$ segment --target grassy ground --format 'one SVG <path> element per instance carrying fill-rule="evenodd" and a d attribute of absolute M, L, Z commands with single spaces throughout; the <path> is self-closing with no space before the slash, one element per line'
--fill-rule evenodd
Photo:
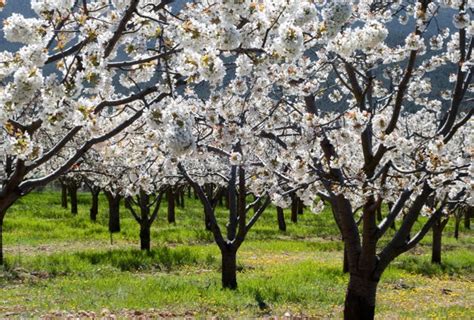
<path fill-rule="evenodd" d="M 152 317 L 218 316 L 237 318 L 298 315 L 315 318 L 340 318 L 347 278 L 341 271 L 342 259 L 342 246 L 330 213 L 326 211 L 318 215 L 305 212 L 296 225 L 287 220 L 288 232 L 278 232 L 275 209 L 269 209 L 253 229 L 238 254 L 239 272 L 238 276 L 239 288 L 236 292 L 220 289 L 219 254 L 210 234 L 203 230 L 202 209 L 197 201 L 186 198 L 186 209 L 177 209 L 177 223 L 169 226 L 165 217 L 166 202 L 152 230 L 152 252 L 148 254 L 138 251 L 138 226 L 126 210 L 122 209 L 122 233 L 114 235 L 112 245 L 107 230 L 105 199 L 101 199 L 101 210 L 97 224 L 88 220 L 89 194 L 80 194 L 79 215 L 74 217 L 65 209 L 60 208 L 60 194 L 52 192 L 32 194 L 24 198 L 11 209 L 6 218 L 4 236 L 6 264 L 0 275 L 0 318 L 31 317 L 45 316 L 62 317 L 69 315 L 88 317 L 114 314 L 120 318 L 144 315 Z M 449 223 L 444 238 L 443 266 L 434 266 L 429 262 L 430 234 L 414 251 L 399 258 L 384 274 L 377 296 L 377 314 L 379 319 L 404 318 L 435 318 L 474 319 L 474 233 L 463 229 L 459 240 L 453 239 L 453 225 Z"/>

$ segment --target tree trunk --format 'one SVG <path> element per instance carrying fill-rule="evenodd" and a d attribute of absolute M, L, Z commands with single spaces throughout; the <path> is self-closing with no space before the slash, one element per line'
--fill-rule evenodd
<path fill-rule="evenodd" d="M 298 219 L 298 199 L 295 197 L 297 196 L 293 196 L 291 207 L 291 221 L 295 223 L 297 223 Z"/>
<path fill-rule="evenodd" d="M 121 197 L 117 195 L 113 195 L 107 192 L 107 196 L 109 205 L 109 232 L 112 233 L 116 233 L 120 232 L 120 203 Z"/>
<path fill-rule="evenodd" d="M 236 250 L 227 249 L 222 251 L 221 250 L 222 258 L 222 284 L 223 288 L 225 288 L 233 290 L 237 288 L 237 282 L 236 275 L 237 271 L 236 260 Z"/>
<path fill-rule="evenodd" d="M 211 223 L 209 217 L 205 214 L 204 214 L 205 230 L 210 231 L 211 231 Z"/>
<path fill-rule="evenodd" d="M 179 204 L 180 208 L 185 208 L 185 194 L 184 190 L 180 190 L 178 194 L 178 196 L 180 199 Z"/>
<path fill-rule="evenodd" d="M 434 263 L 441 264 L 441 260 L 442 238 L 442 232 L 441 219 L 440 219 L 433 225 L 432 232 L 432 257 L 431 262 Z"/>
<path fill-rule="evenodd" d="M 173 191 L 174 190 L 169 189 L 167 192 L 167 196 L 168 208 L 167 218 L 169 223 L 175 223 L 175 195 Z"/>
<path fill-rule="evenodd" d="M 78 211 L 78 205 L 77 192 L 78 188 L 74 185 L 73 186 L 69 186 L 69 192 L 71 204 L 71 212 L 73 215 L 77 215 Z"/>
<path fill-rule="evenodd" d="M 382 211 L 382 205 L 380 205 L 377 209 L 376 211 L 377 215 L 377 221 L 379 221 L 379 222 L 383 220 Z"/>
<path fill-rule="evenodd" d="M 4 264 L 3 247 L 3 226 L 4 214 L 0 212 L 0 266 Z"/>
<path fill-rule="evenodd" d="M 150 224 L 146 222 L 142 222 L 140 226 L 140 244 L 141 250 L 151 251 L 150 250 L 151 247 L 150 242 L 151 244 L 150 229 L 151 225 Z"/>
<path fill-rule="evenodd" d="M 474 207 L 470 206 L 465 210 L 464 219 L 464 227 L 466 230 L 470 230 L 470 222 L 471 216 L 473 212 L 473 209 Z"/>
<path fill-rule="evenodd" d="M 99 196 L 100 192 L 94 191 L 91 192 L 92 196 L 92 202 L 90 210 L 90 219 L 95 222 L 97 220 L 99 201 Z"/>
<path fill-rule="evenodd" d="M 297 197 L 297 202 L 298 206 L 297 204 L 298 210 L 298 214 L 300 214 L 300 215 L 304 213 L 304 204 L 302 200 L 298 198 Z"/>
<path fill-rule="evenodd" d="M 344 315 L 344 320 L 365 320 L 374 319 L 376 295 L 377 286 L 378 282 L 362 278 L 356 275 L 351 274 L 345 300 Z"/>
<path fill-rule="evenodd" d="M 347 252 L 346 245 L 344 245 L 344 249 L 343 262 L 343 273 L 348 273 L 349 271 L 349 267 L 348 256 Z"/>
<path fill-rule="evenodd" d="M 462 216 L 461 218 L 461 216 L 457 214 L 455 218 L 455 225 L 454 236 L 457 241 L 459 238 L 459 230 Z"/>
<path fill-rule="evenodd" d="M 61 183 L 61 204 L 62 208 L 68 208 L 68 201 L 67 186 L 63 183 Z"/>
<path fill-rule="evenodd" d="M 284 212 L 283 208 L 279 207 L 277 207 L 277 215 L 279 230 L 282 231 L 286 231 L 286 224 L 285 219 Z"/>

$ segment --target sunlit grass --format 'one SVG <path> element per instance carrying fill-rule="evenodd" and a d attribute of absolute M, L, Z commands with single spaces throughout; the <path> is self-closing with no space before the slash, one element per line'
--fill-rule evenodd
<path fill-rule="evenodd" d="M 54 192 L 32 194 L 24 198 L 9 211 L 5 223 L 6 265 L 0 275 L 0 317 L 28 317 L 52 314 L 59 310 L 61 316 L 86 310 L 99 315 L 103 312 L 112 312 L 124 317 L 132 310 L 156 315 L 181 317 L 188 316 L 260 317 L 272 315 L 281 316 L 286 313 L 316 317 L 340 317 L 343 303 L 347 277 L 342 271 L 342 244 L 331 214 L 327 209 L 318 216 L 307 212 L 300 216 L 297 224 L 291 223 L 287 211 L 287 232 L 278 231 L 275 208 L 269 208 L 251 231 L 238 253 L 238 290 L 234 292 L 220 289 L 220 256 L 211 234 L 204 229 L 202 208 L 196 200 L 186 198 L 186 209 L 177 208 L 176 224 L 169 225 L 166 220 L 166 201 L 162 206 L 159 216 L 152 229 L 152 251 L 148 253 L 139 251 L 138 226 L 126 209 L 122 208 L 122 233 L 114 234 L 112 245 L 107 228 L 107 211 L 105 199 L 101 197 L 99 220 L 95 223 L 89 221 L 89 194 L 79 194 L 79 214 L 74 216 L 60 206 L 60 195 Z M 473 298 L 474 241 L 471 231 L 461 230 L 460 240 L 454 240 L 450 222 L 444 237 L 443 265 L 435 266 L 430 263 L 430 234 L 414 252 L 400 256 L 385 273 L 379 289 L 377 310 L 381 319 L 387 317 L 468 319 L 474 317 L 471 309 Z M 219 208 L 219 220 L 225 225 L 225 208 Z"/>

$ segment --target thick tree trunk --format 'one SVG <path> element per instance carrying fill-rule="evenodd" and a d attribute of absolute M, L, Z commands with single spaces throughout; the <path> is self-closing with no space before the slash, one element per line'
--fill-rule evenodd
<path fill-rule="evenodd" d="M 286 224 L 284 215 L 284 211 L 283 208 L 279 207 L 277 207 L 277 215 L 279 230 L 282 231 L 286 231 Z"/>
<path fill-rule="evenodd" d="M 236 258 L 236 251 L 228 249 L 221 251 L 222 257 L 222 284 L 223 288 L 231 289 L 233 290 L 237 288 L 237 280 L 236 275 L 237 271 Z"/>
<path fill-rule="evenodd" d="M 369 320 L 374 318 L 376 295 L 377 286 L 378 282 L 362 278 L 356 275 L 351 274 L 345 300 L 344 315 L 344 320 Z"/>
<path fill-rule="evenodd" d="M 473 211 L 474 207 L 470 206 L 465 210 L 464 219 L 464 227 L 466 230 L 470 230 L 470 224 L 471 216 L 473 215 Z"/>
<path fill-rule="evenodd" d="M 116 233 L 120 232 L 120 203 L 121 197 L 117 195 L 113 195 L 107 192 L 107 196 L 109 205 L 109 232 L 112 233 Z"/>
<path fill-rule="evenodd" d="M 74 216 L 75 215 L 78 213 L 78 205 L 77 192 L 78 188 L 74 185 L 70 186 L 69 187 L 69 193 L 71 204 L 71 212 Z"/>
<path fill-rule="evenodd" d="M 142 222 L 140 226 L 140 244 L 141 250 L 143 250 L 150 251 L 151 245 L 150 229 L 151 225 L 150 224 L 146 222 Z"/>
<path fill-rule="evenodd" d="M 169 223 L 175 223 L 175 192 L 174 194 L 173 190 L 169 189 L 167 192 L 167 197 L 168 207 L 167 218 Z"/>
<path fill-rule="evenodd" d="M 67 208 L 68 206 L 68 197 L 67 188 L 66 184 L 62 183 L 61 184 L 61 204 L 62 208 Z"/>
<path fill-rule="evenodd" d="M 441 221 L 437 221 L 433 226 L 432 231 L 432 257 L 431 262 L 434 263 L 441 264 L 441 260 L 442 238 L 442 230 Z"/>
<path fill-rule="evenodd" d="M 95 222 L 97 220 L 99 201 L 99 196 L 100 192 L 94 191 L 91 192 L 92 196 L 92 202 L 90 210 L 90 219 Z"/>

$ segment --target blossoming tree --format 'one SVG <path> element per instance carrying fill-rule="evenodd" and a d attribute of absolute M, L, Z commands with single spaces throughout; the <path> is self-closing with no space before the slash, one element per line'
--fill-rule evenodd
<path fill-rule="evenodd" d="M 82 1 L 55 1 L 40 0 L 31 2 L 36 17 L 30 19 L 15 13 L 3 21 L 5 40 L 22 44 L 16 52 L 0 52 L 0 75 L 2 82 L 0 89 L 0 187 L 0 233 L 7 210 L 16 200 L 36 187 L 52 181 L 64 173 L 93 146 L 114 136 L 139 118 L 148 104 L 160 100 L 171 92 L 174 83 L 166 76 L 172 68 L 166 61 L 176 51 L 168 42 L 165 19 L 171 11 L 166 5 L 172 1 L 141 1 L 137 0 L 108 2 L 100 0 Z M 42 167 L 57 158 L 61 154 L 57 166 L 45 172 Z M 0 262 L 4 258 L 0 251 Z"/>

